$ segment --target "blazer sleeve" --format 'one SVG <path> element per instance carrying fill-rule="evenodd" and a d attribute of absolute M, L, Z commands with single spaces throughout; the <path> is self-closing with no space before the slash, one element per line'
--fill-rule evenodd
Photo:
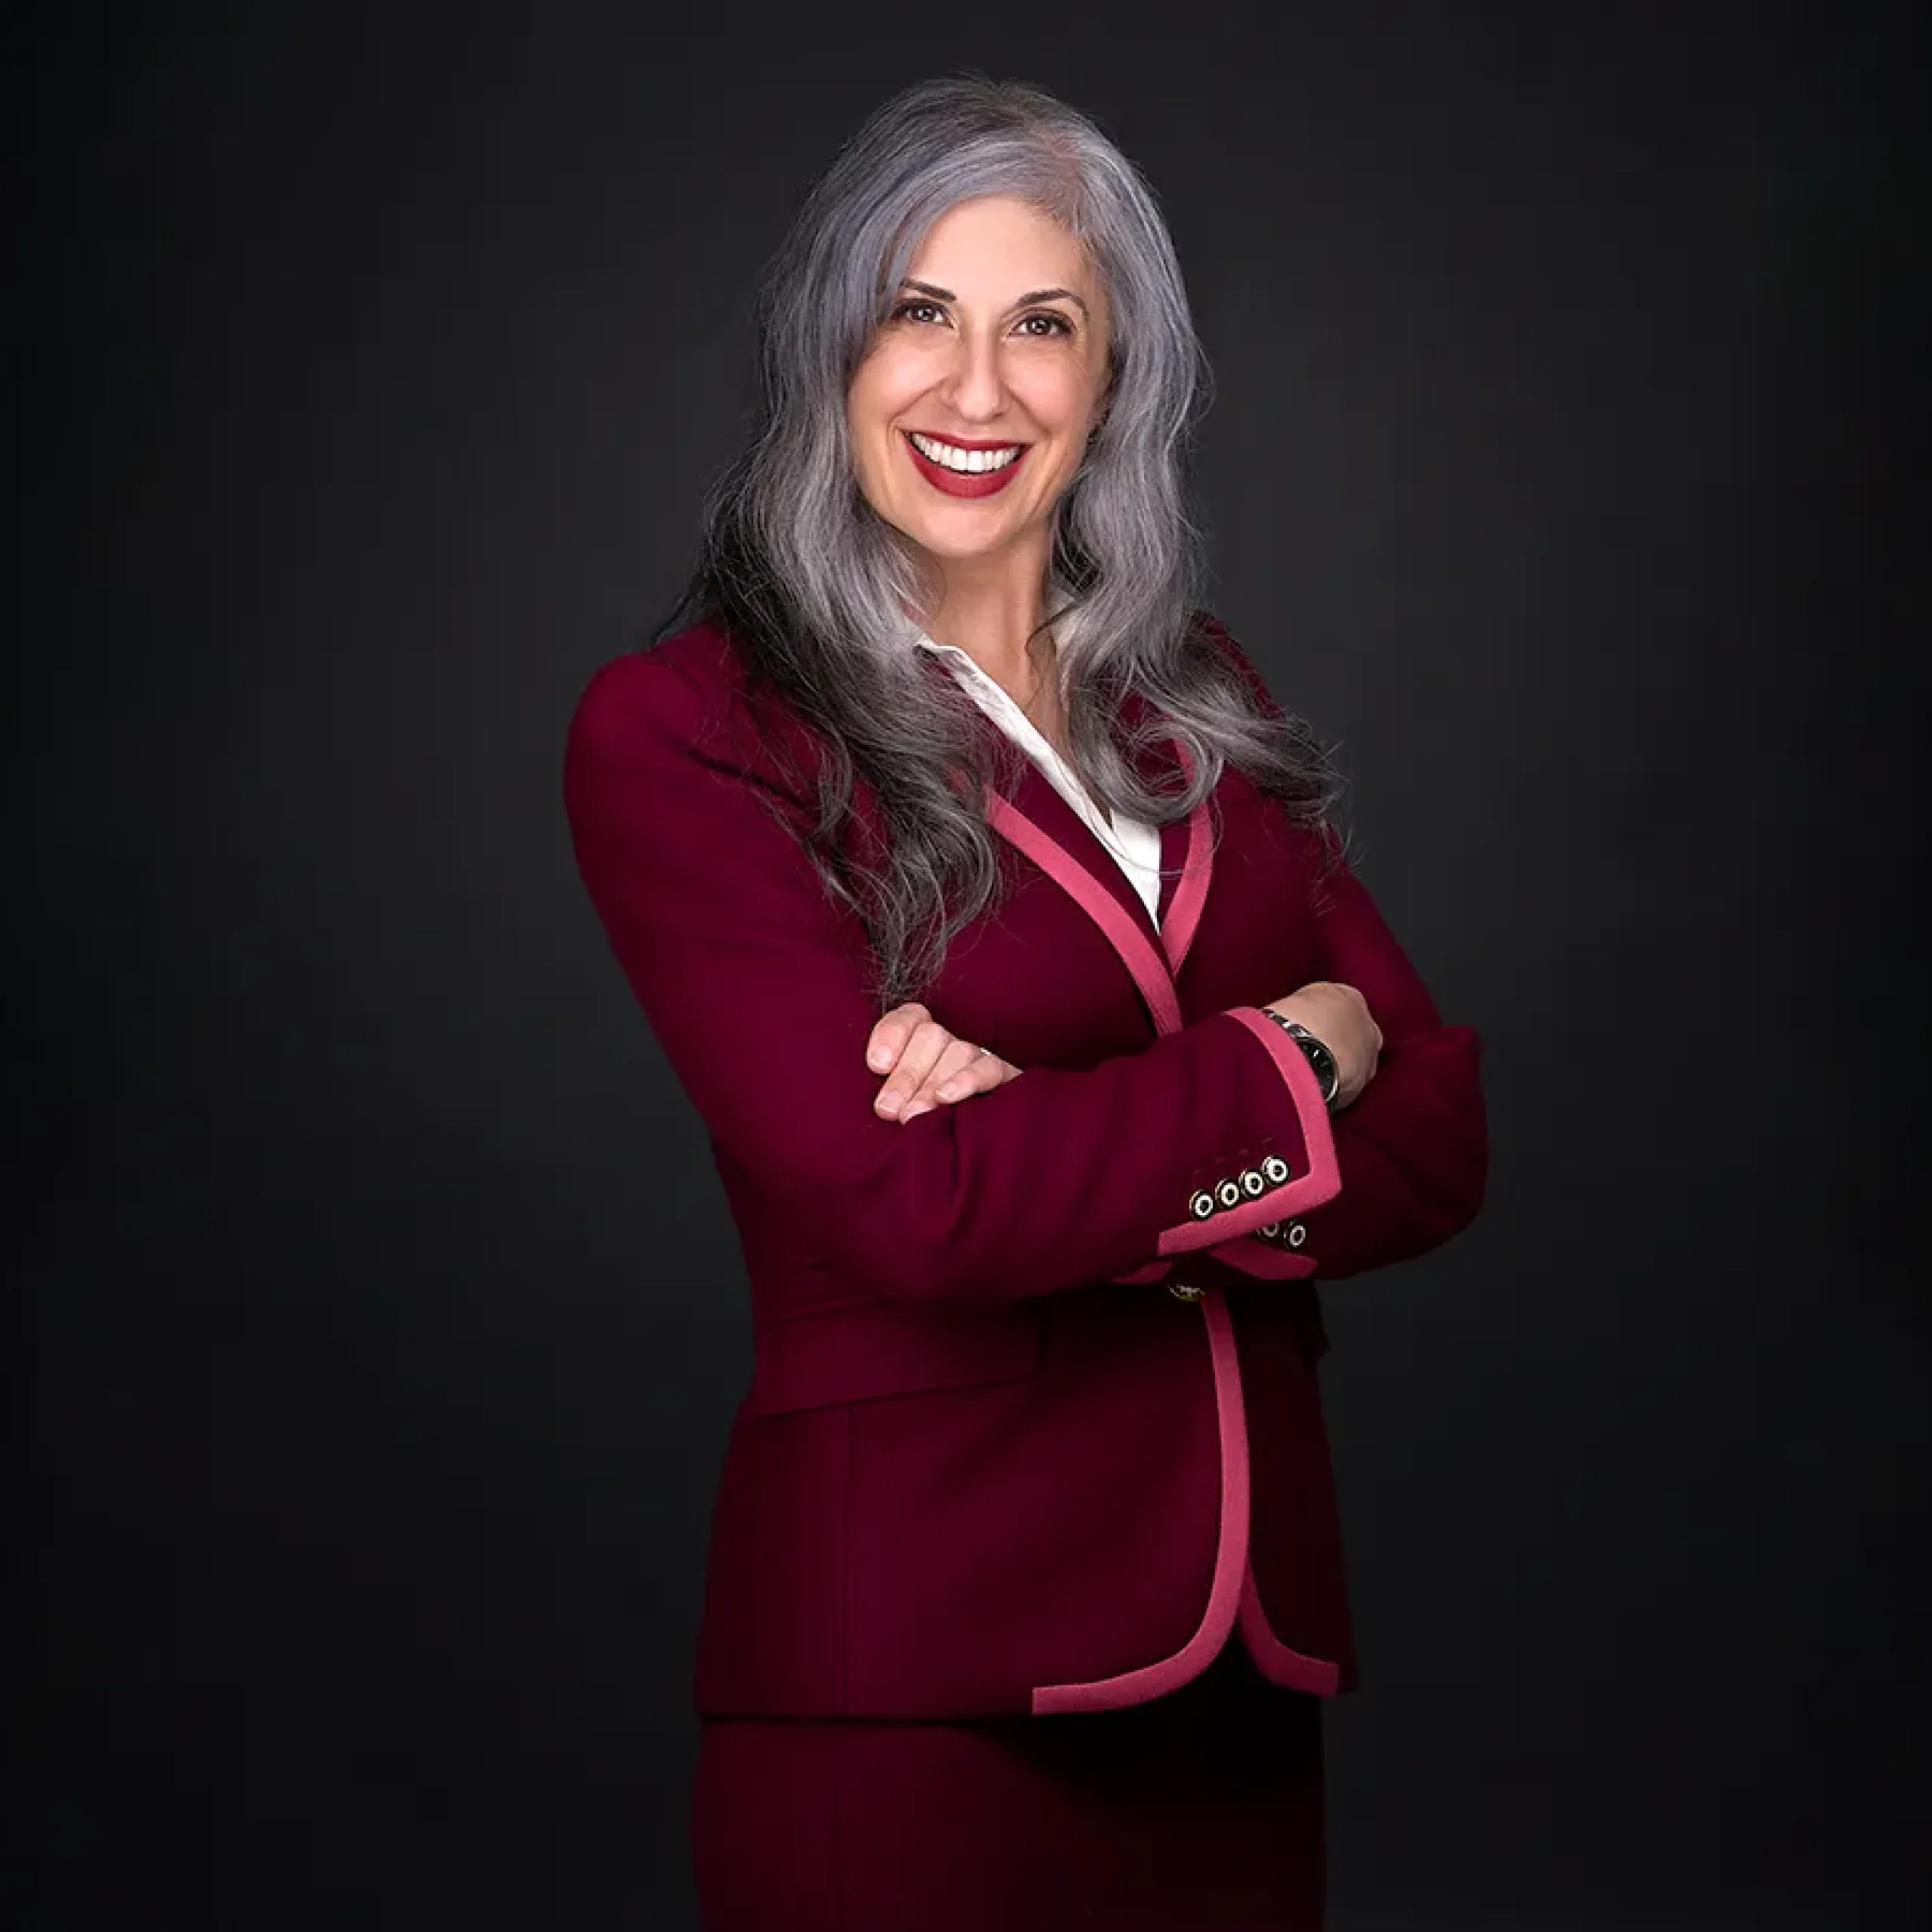
<path fill-rule="evenodd" d="M 675 663 L 646 651 L 612 660 L 592 676 L 571 718 L 565 762 L 565 800 L 580 872 L 611 944 L 667 1060 L 721 1152 L 745 1171 L 858 1291 L 909 1302 L 1011 1301 L 1114 1278 L 1155 1254 L 1197 1251 L 1331 1198 L 1339 1184 L 1331 1129 L 1313 1074 L 1292 1041 L 1256 1006 L 1231 1006 L 1128 1054 L 1081 1069 L 1033 1069 L 964 1106 L 938 1108 L 901 1124 L 873 1112 L 879 1081 L 863 1057 L 877 1014 L 865 988 L 869 945 L 857 918 L 829 898 L 808 857 L 766 801 L 801 826 L 809 806 L 710 728 L 718 699 Z M 1227 1149 L 1270 1146 L 1269 1178 L 1249 1177 L 1250 1198 L 1217 1207 L 1212 1190 L 1228 1174 Z"/>
<path fill-rule="evenodd" d="M 1332 1121 L 1340 1189 L 1324 1204 L 1293 1217 L 1302 1224 L 1301 1254 L 1318 1277 L 1342 1277 L 1414 1257 L 1441 1245 L 1473 1221 L 1482 1204 L 1487 1175 L 1488 1143 L 1478 1034 L 1466 1025 L 1444 1025 L 1432 997 L 1358 878 L 1330 844 L 1332 869 L 1321 870 L 1321 847 L 1310 832 L 1311 900 L 1319 977 L 1353 986 L 1361 993 L 1384 1035 L 1377 1070 L 1362 1094 Z M 1272 716 L 1282 715 L 1254 667 L 1225 632 L 1213 627 L 1238 672 Z"/>

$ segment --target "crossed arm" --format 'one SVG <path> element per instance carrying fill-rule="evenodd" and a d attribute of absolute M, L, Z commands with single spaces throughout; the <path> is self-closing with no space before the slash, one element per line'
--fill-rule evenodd
<path fill-rule="evenodd" d="M 1417 1256 L 1444 1243 L 1475 1217 L 1487 1182 L 1487 1124 L 1480 1078 L 1480 1039 L 1469 1027 L 1444 1026 L 1433 999 L 1352 871 L 1343 863 L 1324 882 L 1324 907 L 1315 920 L 1322 977 L 1359 992 L 1383 1030 L 1383 1048 L 1364 1090 L 1330 1121 L 1342 1186 L 1331 1200 L 1297 1214 L 1306 1237 L 1299 1251 L 1324 1278 L 1343 1277 Z M 878 1021 L 867 1039 L 867 1063 L 884 1082 L 875 1102 L 885 1117 L 907 1120 L 934 1105 L 955 1104 L 1002 1084 L 1023 1071 L 946 1032 L 921 1005 L 897 1008 Z M 881 1105 L 889 1094 L 906 1097 L 900 1109 Z"/>
<path fill-rule="evenodd" d="M 878 1084 L 864 1056 L 877 1017 L 863 995 L 864 934 L 830 906 L 798 847 L 765 807 L 805 814 L 810 802 L 784 796 L 758 758 L 727 756 L 718 745 L 716 690 L 651 653 L 605 666 L 580 699 L 565 760 L 565 797 L 579 867 L 608 938 L 668 1060 L 718 1147 L 815 1238 L 856 1288 L 906 1301 L 1011 1300 L 1130 1275 L 1158 1257 L 1207 1250 L 1276 1217 L 1300 1217 L 1320 1272 L 1343 1275 L 1424 1251 L 1456 1232 L 1479 1206 L 1485 1155 L 1475 1035 L 1441 1025 L 1432 1001 L 1358 884 L 1331 873 L 1321 923 L 1324 976 L 1360 989 L 1386 1036 L 1379 1071 L 1355 1106 L 1329 1120 L 1298 1049 L 1255 1007 L 1209 1014 L 1139 1051 L 1084 1069 L 1043 1069 L 903 1132 L 872 1110 Z M 1202 1222 L 1189 1217 L 1211 1150 L 1234 1144 L 1277 1149 L 1287 1172 L 1257 1198 Z M 783 986 L 786 1025 L 775 1040 L 769 1020 L 773 987 Z"/>

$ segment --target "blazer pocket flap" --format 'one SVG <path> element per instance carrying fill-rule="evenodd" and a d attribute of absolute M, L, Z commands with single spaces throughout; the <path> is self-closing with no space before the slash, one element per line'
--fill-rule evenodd
<path fill-rule="evenodd" d="M 759 1414 L 774 1414 L 834 1404 L 1016 1379 L 1035 1370 L 1041 1352 L 1038 1315 L 1024 1308 L 908 1308 L 868 1303 L 793 1316 L 768 1324 L 757 1331 L 750 1407 Z"/>

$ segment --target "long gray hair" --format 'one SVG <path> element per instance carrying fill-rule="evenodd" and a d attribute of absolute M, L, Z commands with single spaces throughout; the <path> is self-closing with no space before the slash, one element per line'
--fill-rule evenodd
<path fill-rule="evenodd" d="M 1057 513 L 1041 629 L 1066 681 L 1069 762 L 1109 811 L 1158 824 L 1186 816 L 1231 764 L 1284 803 L 1295 822 L 1326 829 L 1340 783 L 1326 749 L 1303 720 L 1259 703 L 1197 608 L 1205 577 L 1202 540 L 1187 511 L 1185 465 L 1209 382 L 1171 242 L 1152 192 L 1131 164 L 1091 121 L 1038 88 L 971 73 L 915 85 L 875 111 L 814 186 L 767 272 L 758 309 L 764 394 L 751 438 L 708 498 L 699 563 L 656 642 L 704 618 L 721 622 L 746 665 L 749 688 L 774 691 L 822 738 L 815 823 L 800 835 L 829 894 L 863 921 L 878 965 L 872 992 L 881 1011 L 915 998 L 937 977 L 954 934 L 997 900 L 1001 884 L 995 838 L 983 818 L 985 788 L 1011 777 L 1020 753 L 1004 740 L 983 758 L 971 699 L 920 648 L 909 611 L 928 609 L 932 583 L 914 546 L 873 512 L 858 489 L 849 446 L 846 395 L 927 228 L 955 204 L 978 195 L 1012 195 L 1042 208 L 1085 243 L 1104 284 L 1113 323 L 1108 405 Z M 1149 790 L 1128 759 L 1155 731 L 1180 737 L 1193 756 L 1193 778 L 1183 789 Z M 848 848 L 854 772 L 875 787 L 886 833 L 883 856 L 869 866 Z M 1132 688 L 1161 713 L 1139 738 L 1119 731 L 1118 700 Z"/>

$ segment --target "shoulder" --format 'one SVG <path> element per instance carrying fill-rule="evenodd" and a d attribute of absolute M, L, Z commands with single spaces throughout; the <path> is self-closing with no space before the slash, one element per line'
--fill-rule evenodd
<path fill-rule="evenodd" d="M 572 738 L 654 721 L 670 723 L 727 708 L 743 681 L 722 627 L 706 622 L 650 645 L 635 648 L 604 662 L 592 672 L 578 695 L 571 721 Z"/>
<path fill-rule="evenodd" d="M 708 620 L 657 642 L 624 652 L 598 666 L 580 690 L 569 723 L 566 753 L 567 774 L 607 764 L 704 765 L 789 792 L 779 755 L 795 734 L 798 721 L 770 694 L 754 702 L 746 662 L 722 624 Z"/>
<path fill-rule="evenodd" d="M 744 737 L 743 718 L 752 709 L 746 665 L 723 626 L 709 620 L 653 644 L 629 650 L 601 663 L 592 672 L 579 694 L 570 723 L 572 746 L 654 732 L 702 740 Z"/>

